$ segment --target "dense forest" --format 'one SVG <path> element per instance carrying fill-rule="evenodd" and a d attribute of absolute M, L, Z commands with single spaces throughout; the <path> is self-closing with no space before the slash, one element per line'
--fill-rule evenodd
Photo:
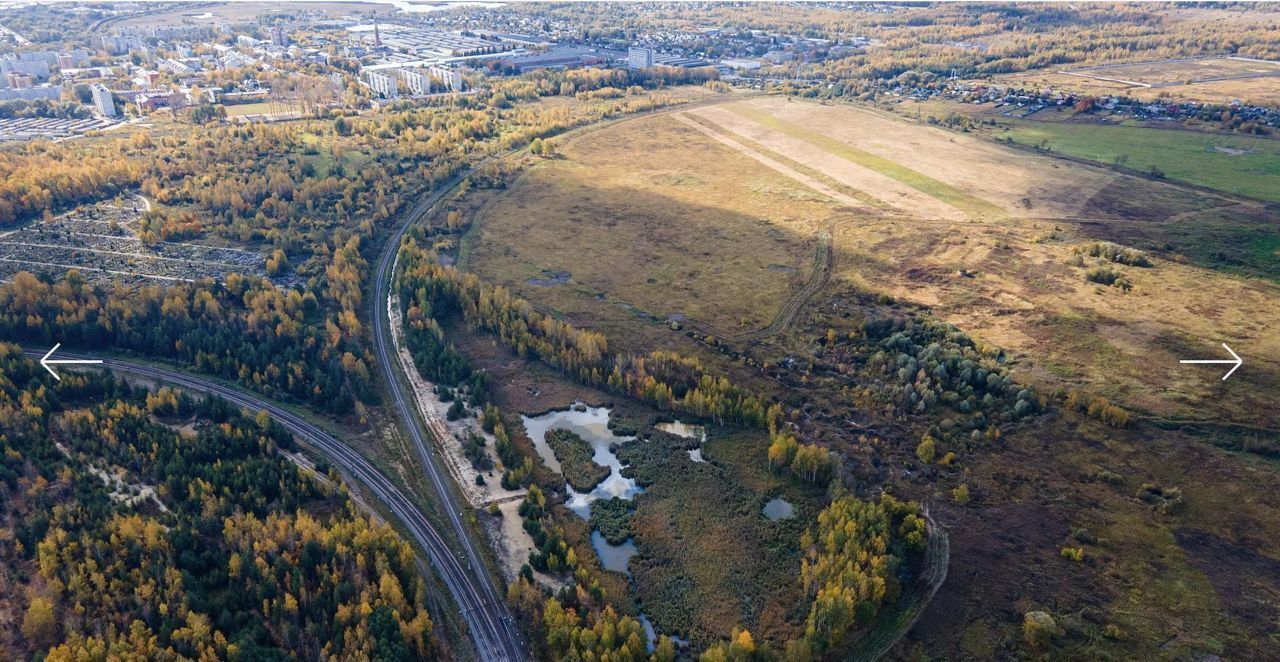
<path fill-rule="evenodd" d="M 75 348 L 124 350 L 181 361 L 201 371 L 244 383 L 265 394 L 304 402 L 323 410 L 343 415 L 370 393 L 369 358 L 356 339 L 361 327 L 353 314 L 339 316 L 337 324 L 324 318 L 314 294 L 278 289 L 266 280 L 233 275 L 224 282 L 205 281 L 166 287 L 152 286 L 129 290 L 89 284 L 73 271 L 56 284 L 46 283 L 27 273 L 19 273 L 11 283 L 0 284 L 0 333 L 6 338 L 50 345 L 57 341 Z"/>
<path fill-rule="evenodd" d="M 250 418 L 219 399 L 194 400 L 166 389 L 150 392 L 132 387 L 107 373 L 68 374 L 50 387 L 41 367 L 7 343 L 0 348 L 0 532 L 0 655 L 10 660 L 45 654 L 47 660 L 192 658 L 217 659 L 421 659 L 443 655 L 425 606 L 426 593 L 412 549 L 387 526 L 371 522 L 330 478 L 308 476 L 277 451 L 294 447 L 290 434 L 265 414 Z"/>
<path fill-rule="evenodd" d="M 295 284 L 287 290 L 259 278 L 234 276 L 221 283 L 207 281 L 163 287 L 93 287 L 74 272 L 52 282 L 24 274 L 0 286 L 0 328 L 8 339 L 62 344 L 85 350 L 113 348 L 176 360 L 201 371 L 237 381 L 267 395 L 306 403 L 326 412 L 363 418 L 374 397 L 368 371 L 372 361 L 361 316 L 370 260 L 386 227 L 408 207 L 409 200 L 454 175 L 486 151 L 515 147 L 605 117 L 657 108 L 676 101 L 670 94 L 650 92 L 553 108 L 510 108 L 505 95 L 541 79 L 511 80 L 491 106 L 470 96 L 427 106 L 403 104 L 374 115 L 273 124 L 185 127 L 181 131 L 139 130 L 126 137 L 68 143 L 32 142 L 25 151 L 0 152 L 0 227 L 31 221 L 66 208 L 139 190 L 155 207 L 143 215 L 138 230 L 144 242 L 211 239 L 270 250 L 267 273 Z M 589 88 L 590 75 L 579 83 Z"/>

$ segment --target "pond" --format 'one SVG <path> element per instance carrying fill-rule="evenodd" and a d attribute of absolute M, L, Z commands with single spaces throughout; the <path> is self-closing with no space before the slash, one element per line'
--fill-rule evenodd
<path fill-rule="evenodd" d="M 601 566 L 606 570 L 622 573 L 630 576 L 628 565 L 630 559 L 638 552 L 634 543 L 630 538 L 619 545 L 611 545 L 598 530 L 593 530 L 591 537 L 591 543 L 600 561 Z"/>
<path fill-rule="evenodd" d="M 698 438 L 701 445 L 706 443 L 706 430 L 704 426 L 686 424 L 677 419 L 672 422 L 661 422 L 655 425 L 655 429 L 664 432 L 685 438 Z M 697 463 L 705 462 L 702 453 L 702 447 L 687 450 L 691 460 Z"/>
<path fill-rule="evenodd" d="M 547 466 L 558 473 L 563 473 L 561 465 L 545 439 L 547 431 L 561 427 L 577 434 L 593 448 L 593 462 L 610 469 L 609 475 L 589 493 L 578 493 L 566 484 L 568 495 L 566 506 L 585 520 L 590 518 L 590 505 L 593 501 L 615 497 L 627 500 L 644 491 L 635 481 L 622 475 L 622 464 L 610 447 L 635 439 L 629 436 L 616 436 L 608 427 L 610 409 L 603 407 L 588 407 L 576 402 L 570 409 L 553 411 L 534 417 L 522 416 L 523 424 L 539 455 Z"/>
<path fill-rule="evenodd" d="M 645 613 L 641 613 L 638 619 L 642 625 L 646 634 L 647 640 L 647 652 L 653 653 L 658 640 L 658 633 Z M 687 648 L 689 644 L 688 640 L 674 635 L 667 635 L 678 648 Z"/>
<path fill-rule="evenodd" d="M 779 497 L 778 496 L 766 503 L 763 509 L 764 516 L 771 520 L 789 519 L 795 516 L 794 506 L 788 502 Z"/>

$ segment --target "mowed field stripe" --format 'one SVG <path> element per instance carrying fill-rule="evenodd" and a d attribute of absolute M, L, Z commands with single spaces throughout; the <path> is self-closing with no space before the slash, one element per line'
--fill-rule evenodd
<path fill-rule="evenodd" d="M 781 161 L 787 157 L 764 151 L 746 143 L 735 135 L 727 136 L 707 126 L 705 120 L 687 113 L 672 115 L 677 120 L 704 134 L 708 137 L 746 156 L 771 169 L 784 175 L 837 202 L 859 210 L 871 209 L 871 204 L 839 189 L 844 187 L 841 183 L 822 180 L 829 179 L 810 169 L 808 173 L 802 172 L 799 168 L 808 168 L 793 161 L 794 166 Z"/>
<path fill-rule="evenodd" d="M 728 110 L 768 128 L 804 141 L 829 153 L 884 175 L 958 209 L 972 216 L 995 217 L 1005 216 L 1004 210 L 993 204 L 946 183 L 909 168 L 889 159 L 871 153 L 799 125 L 782 120 L 764 111 L 755 108 L 744 102 L 722 105 Z"/>
<path fill-rule="evenodd" d="M 744 154 L 828 196 L 855 207 L 866 205 L 881 210 L 893 209 L 887 203 L 831 177 L 826 174 L 768 148 L 749 138 L 723 128 L 706 118 L 690 113 L 680 113 L 676 118 L 723 144 Z M 832 193 L 837 193 L 845 197 L 839 198 Z"/>

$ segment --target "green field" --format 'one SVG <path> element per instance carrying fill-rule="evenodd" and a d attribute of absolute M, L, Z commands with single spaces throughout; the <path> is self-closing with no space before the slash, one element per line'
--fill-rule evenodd
<path fill-rule="evenodd" d="M 1145 172 L 1155 167 L 1169 178 L 1268 201 L 1280 201 L 1280 141 L 1265 138 L 1126 126 L 1064 123 L 1017 122 L 1006 132 L 998 134 L 1023 144 L 1038 145 L 1044 142 L 1052 151 L 1111 164 L 1123 159 L 1124 167 Z"/>

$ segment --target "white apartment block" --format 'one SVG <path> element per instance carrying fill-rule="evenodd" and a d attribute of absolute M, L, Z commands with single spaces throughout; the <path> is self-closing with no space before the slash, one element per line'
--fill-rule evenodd
<path fill-rule="evenodd" d="M 632 47 L 628 50 L 627 66 L 634 69 L 649 68 L 654 66 L 654 52 L 652 48 Z"/>
<path fill-rule="evenodd" d="M 445 87 L 452 91 L 463 91 L 463 79 L 460 71 L 448 67 L 440 66 L 431 66 L 428 71 L 431 75 L 441 80 Z"/>
<path fill-rule="evenodd" d="M 94 84 L 91 89 L 92 98 L 94 106 L 97 112 L 104 117 L 115 117 L 117 113 L 115 108 L 111 91 L 102 84 Z"/>
<path fill-rule="evenodd" d="M 393 75 L 380 73 L 376 71 L 370 71 L 366 73 L 366 81 L 370 89 L 376 94 L 384 98 L 394 98 L 398 96 L 398 91 L 397 78 Z"/>
<path fill-rule="evenodd" d="M 430 75 L 419 69 L 413 69 L 407 68 L 398 70 L 407 90 L 413 95 L 426 95 L 431 93 L 431 80 Z"/>

